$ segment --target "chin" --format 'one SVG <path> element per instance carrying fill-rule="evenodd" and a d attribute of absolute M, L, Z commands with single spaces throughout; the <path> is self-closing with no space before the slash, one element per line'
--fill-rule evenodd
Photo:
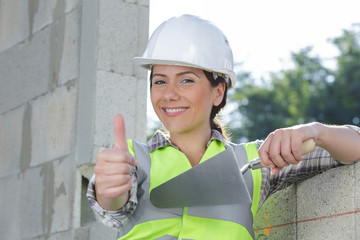
<path fill-rule="evenodd" d="M 173 126 L 164 124 L 165 129 L 170 133 L 179 133 L 188 132 L 189 130 L 189 129 L 183 126 Z"/>

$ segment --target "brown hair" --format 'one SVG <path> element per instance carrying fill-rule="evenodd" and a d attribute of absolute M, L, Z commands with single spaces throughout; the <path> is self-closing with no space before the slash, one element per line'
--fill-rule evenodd
<path fill-rule="evenodd" d="M 226 130 L 221 126 L 221 122 L 217 114 L 223 109 L 227 102 L 227 92 L 229 87 L 231 87 L 231 81 L 226 81 L 226 78 L 219 76 L 215 79 L 214 78 L 214 73 L 210 72 L 204 70 L 205 75 L 210 82 L 211 86 L 214 87 L 218 86 L 221 82 L 225 84 L 225 89 L 223 98 L 221 102 L 218 106 L 213 106 L 210 116 L 210 124 L 211 128 L 220 132 L 224 138 L 224 139 L 229 140 L 228 134 Z"/>

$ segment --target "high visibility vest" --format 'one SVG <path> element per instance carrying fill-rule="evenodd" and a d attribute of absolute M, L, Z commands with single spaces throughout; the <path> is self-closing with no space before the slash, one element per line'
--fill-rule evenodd
<path fill-rule="evenodd" d="M 130 218 L 128 222 L 119 233 L 119 239 L 159 239 L 164 240 L 183 239 L 216 240 L 220 239 L 224 240 L 229 239 L 254 239 L 254 235 L 252 224 L 259 205 L 261 181 L 261 170 L 252 170 L 244 174 L 244 179 L 252 200 L 251 204 L 233 204 L 206 206 L 175 208 L 158 208 L 153 206 L 149 198 L 149 194 L 152 189 L 167 181 L 183 172 L 189 170 L 191 166 L 185 155 L 175 148 L 171 146 L 167 146 L 156 150 L 150 154 L 146 145 L 133 140 L 130 149 L 133 147 L 138 164 L 138 189 L 137 193 L 138 203 L 136 210 Z M 243 166 L 249 161 L 258 157 L 257 147 L 255 143 L 251 143 L 238 145 L 230 143 L 225 145 L 219 141 L 212 141 L 205 153 L 203 158 L 200 163 L 214 156 L 229 147 L 233 148 L 239 166 Z"/>

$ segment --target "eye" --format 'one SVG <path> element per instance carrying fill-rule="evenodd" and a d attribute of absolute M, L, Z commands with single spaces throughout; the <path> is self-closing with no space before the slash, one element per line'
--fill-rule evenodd
<path fill-rule="evenodd" d="M 182 82 L 185 83 L 192 83 L 195 81 L 191 79 L 183 79 Z"/>
<path fill-rule="evenodd" d="M 160 85 L 166 83 L 164 80 L 156 80 L 152 82 L 154 83 L 152 84 L 156 85 Z"/>

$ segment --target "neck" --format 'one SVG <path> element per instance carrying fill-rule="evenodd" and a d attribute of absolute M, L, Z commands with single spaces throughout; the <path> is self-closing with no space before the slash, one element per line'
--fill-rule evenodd
<path fill-rule="evenodd" d="M 200 161 L 206 150 L 207 144 L 208 142 L 211 138 L 211 130 L 212 129 L 208 128 L 207 129 L 188 132 L 182 133 L 170 133 L 170 139 L 172 143 L 178 147 L 180 151 L 184 153 L 187 157 L 191 164 L 193 166 L 197 165 Z"/>

